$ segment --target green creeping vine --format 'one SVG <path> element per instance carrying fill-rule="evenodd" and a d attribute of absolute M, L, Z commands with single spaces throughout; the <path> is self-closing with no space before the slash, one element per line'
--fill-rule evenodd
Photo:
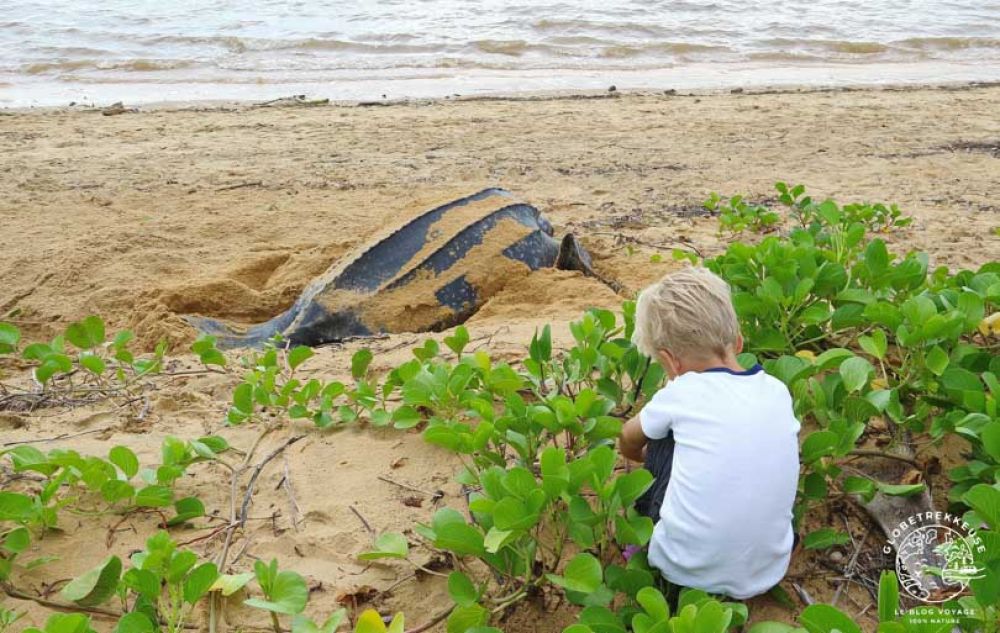
<path fill-rule="evenodd" d="M 768 237 L 756 246 L 735 243 L 722 255 L 704 263 L 731 283 L 748 350 L 765 359 L 764 368 L 790 385 L 799 417 L 820 427 L 803 442 L 802 458 L 811 470 L 803 480 L 804 502 L 825 499 L 829 483 L 842 475 L 838 461 L 853 454 L 871 418 L 885 418 L 890 429 L 888 442 L 902 446 L 908 434 L 927 432 L 935 440 L 950 432 L 958 433 L 971 442 L 975 467 L 954 470 L 951 500 L 960 504 L 963 494 L 978 482 L 993 482 L 1000 453 L 1000 423 L 997 419 L 1000 366 L 995 345 L 979 327 L 1000 302 L 1000 263 L 992 262 L 977 270 L 950 275 L 943 267 L 928 273 L 928 257 L 922 254 L 893 257 L 880 239 L 865 240 L 866 222 L 903 224 L 896 214 L 873 220 L 850 206 L 842 209 L 829 200 L 816 205 L 807 198 L 797 200 L 801 187 L 783 195 L 804 220 L 805 228 L 794 228 L 786 238 Z M 908 495 L 922 491 L 923 484 L 896 486 L 849 475 L 841 484 L 842 491 L 870 499 L 875 493 Z"/>
<path fill-rule="evenodd" d="M 976 631 L 980 633 L 996 633 L 1000 628 L 1000 615 L 995 604 L 984 606 L 973 597 L 967 596 L 947 602 L 939 606 L 924 606 L 905 611 L 900 608 L 899 581 L 894 571 L 883 571 L 879 583 L 877 611 L 878 621 L 877 633 L 951 633 L 957 624 L 961 631 Z M 823 604 L 816 604 L 806 607 L 798 617 L 801 627 L 770 621 L 760 622 L 751 627 L 748 633 L 862 633 L 862 628 L 846 614 L 832 606 Z"/>
<path fill-rule="evenodd" d="M 15 622 L 25 615 L 23 614 L 0 606 L 0 633 L 6 633 Z"/>
<path fill-rule="evenodd" d="M 22 633 L 98 633 L 92 628 L 90 616 L 81 613 L 61 614 L 56 613 L 49 617 L 43 629 L 31 627 L 24 629 Z M 353 630 L 354 633 L 404 633 L 404 620 L 402 612 L 396 615 L 388 626 L 376 611 L 369 609 L 360 614 Z M 319 625 L 304 617 L 298 617 L 293 621 L 292 633 L 335 633 L 343 622 L 347 614 L 346 609 L 340 609 Z M 155 633 L 158 629 L 142 614 L 136 612 L 122 617 L 114 633 Z M 0 618 L 3 618 L 8 611 L 1 610 Z M 0 626 L 4 626 L 5 620 L 0 620 Z M 486 633 L 487 629 L 483 628 L 479 633 Z"/>
<path fill-rule="evenodd" d="M 652 481 L 645 470 L 624 471 L 614 445 L 622 425 L 663 383 L 664 373 L 631 344 L 635 305 L 626 301 L 620 318 L 607 310 L 591 310 L 569 326 L 574 344 L 555 353 L 548 325 L 534 334 L 521 363 L 496 362 L 483 351 L 468 352 L 469 333 L 460 325 L 441 344 L 429 339 L 379 381 L 371 376 L 372 352 L 362 349 L 351 358 L 351 384 L 301 376 L 313 350 L 275 343 L 242 359 L 243 380 L 234 392 L 228 422 L 262 424 L 264 435 L 289 419 L 310 419 L 320 429 L 361 421 L 401 429 L 420 427 L 426 441 L 456 453 L 463 465 L 457 476 L 467 493 L 469 514 L 445 507 L 415 531 L 434 547 L 452 553 L 457 567 L 447 579 L 454 606 L 447 619 L 447 633 L 484 633 L 517 602 L 558 593 L 582 608 L 569 633 L 719 633 L 743 626 L 748 616 L 745 605 L 718 600 L 699 591 L 683 591 L 672 614 L 642 553 L 620 564 L 622 547 L 648 543 L 653 524 L 631 508 Z M 905 452 L 915 438 L 934 443 L 953 433 L 967 442 L 970 461 L 949 471 L 951 510 L 977 529 L 976 570 L 968 594 L 942 607 L 962 607 L 956 623 L 964 632 L 996 633 L 1000 585 L 1000 360 L 996 355 L 1000 298 L 1000 262 L 991 262 L 974 271 L 931 270 L 926 254 L 895 255 L 867 232 L 885 232 L 909 223 L 896 206 L 813 202 L 802 187 L 777 183 L 778 198 L 793 222 L 785 234 L 781 211 L 712 196 L 724 228 L 773 232 L 755 245 L 736 243 L 703 264 L 728 279 L 746 342 L 743 364 L 758 362 L 791 388 L 796 413 L 810 430 L 802 444 L 803 471 L 796 517 L 829 499 L 918 494 L 927 484 L 883 481 L 852 466 L 854 458 L 890 455 L 921 465 Z M 0 492 L 0 569 L 7 577 L 33 533 L 54 525 L 57 507 L 89 512 L 128 512 L 174 505 L 173 524 L 205 513 L 198 500 L 174 499 L 171 485 L 190 463 L 213 459 L 227 447 L 216 438 L 165 441 L 161 467 L 141 470 L 132 453 L 118 446 L 104 459 L 18 447 L 5 453 L 16 470 L 38 472 L 44 479 L 37 493 Z M 131 633 L 168 629 L 177 632 L 203 596 L 230 596 L 255 579 L 263 596 L 245 603 L 268 611 L 278 632 L 280 615 L 292 616 L 292 633 L 333 633 L 346 617 L 342 609 L 318 624 L 303 615 L 309 591 L 300 575 L 259 561 L 252 574 L 225 575 L 174 544 L 165 532 L 153 536 L 128 570 L 114 557 L 64 588 L 64 597 L 83 606 L 118 597 L 125 613 L 116 630 Z M 162 351 L 140 362 L 127 353 L 127 335 L 107 341 L 93 316 L 44 347 L 27 346 L 20 355 L 32 364 L 40 389 L 2 392 L 31 404 L 97 387 L 107 393 L 141 393 L 142 377 L 163 369 Z M 879 633 L 946 630 L 919 619 L 923 612 L 901 609 L 895 576 L 881 579 Z M 800 614 L 801 629 L 774 622 L 754 624 L 752 633 L 860 631 L 850 617 L 827 605 L 812 605 Z M 410 543 L 400 534 L 384 533 L 360 559 L 407 558 Z M 370 609 L 356 621 L 356 633 L 401 633 L 402 615 L 388 626 Z M 231 371 L 209 336 L 192 346 L 208 371 Z M 91 624 L 85 615 L 57 615 L 45 627 L 53 633 L 88 632 Z M 847 535 L 829 526 L 806 535 L 805 547 L 819 549 L 846 542 Z M 0 323 L 0 354 L 17 353 L 21 335 L 13 326 Z M 485 578 L 464 563 L 477 558 L 490 572 Z M 3 610 L 0 627 L 9 627 L 18 616 Z M 236 476 L 247 468 L 225 464 Z"/>
<path fill-rule="evenodd" d="M 896 204 L 887 205 L 880 203 L 854 203 L 838 207 L 833 201 L 828 200 L 816 205 L 811 198 L 804 195 L 806 190 L 802 184 L 791 186 L 781 181 L 775 184 L 780 203 L 789 209 L 793 216 L 803 228 L 815 225 L 838 225 L 843 230 L 859 224 L 868 232 L 889 232 L 894 229 L 909 226 L 912 222 L 912 218 L 903 215 Z"/>
<path fill-rule="evenodd" d="M 294 571 L 278 571 L 278 561 L 273 559 L 270 563 L 266 564 L 259 560 L 254 563 L 254 575 L 265 597 L 263 600 L 254 598 L 246 600 L 245 604 L 268 611 L 274 627 L 275 633 L 280 633 L 281 629 L 278 614 L 282 614 L 296 616 L 303 611 L 308 600 L 308 588 L 304 579 Z"/>
<path fill-rule="evenodd" d="M 160 342 L 151 356 L 138 358 L 129 348 L 134 336 L 130 330 L 123 330 L 108 339 L 104 321 L 96 316 L 89 316 L 80 321 L 72 323 L 49 343 L 34 342 L 19 350 L 21 331 L 11 323 L 0 323 L 0 356 L 19 354 L 21 360 L 32 366 L 32 376 L 37 384 L 38 389 L 25 389 L 0 383 L 0 407 L 18 410 L 65 404 L 79 404 L 112 398 L 130 404 L 140 400 L 150 378 L 162 372 L 166 343 Z M 202 337 L 191 346 L 206 371 L 214 367 L 225 367 L 225 359 L 210 337 Z"/>
<path fill-rule="evenodd" d="M 387 424 L 392 417 L 385 409 L 384 394 L 380 406 L 374 386 L 366 377 L 373 353 L 366 349 L 361 350 L 352 357 L 351 371 L 355 384 L 349 388 L 339 381 L 324 383 L 314 378 L 304 382 L 295 376 L 297 368 L 315 354 L 311 348 L 301 345 L 290 349 L 283 347 L 280 337 L 268 342 L 264 352 L 253 352 L 243 357 L 241 363 L 245 371 L 244 380 L 234 391 L 232 404 L 228 413 L 228 424 L 239 425 L 263 417 L 272 418 L 279 416 L 291 419 L 310 418 L 319 429 L 356 421 L 363 415 L 367 415 L 373 424 L 379 426 Z M 396 428 L 408 428 L 404 420 L 397 415 Z"/>
<path fill-rule="evenodd" d="M 162 517 L 163 527 L 178 525 L 205 514 L 204 504 L 196 497 L 175 498 L 174 484 L 193 463 L 218 460 L 218 454 L 230 449 L 222 437 L 208 436 L 186 442 L 172 437 L 165 438 L 162 445 L 162 462 L 157 468 L 141 468 L 136 454 L 127 447 L 118 445 L 111 448 L 106 458 L 83 456 L 72 450 L 56 449 L 45 453 L 30 445 L 20 445 L 0 452 L 0 458 L 7 458 L 14 473 L 33 473 L 42 477 L 36 481 L 36 491 L 0 491 L 0 582 L 8 579 L 19 556 L 28 549 L 33 535 L 41 535 L 44 531 L 57 527 L 59 510 L 92 516 L 110 514 L 126 515 L 138 512 L 155 512 Z M 44 557 L 27 562 L 25 568 L 30 569 L 51 560 Z M 173 516 L 167 517 L 167 508 L 172 508 Z"/>
<path fill-rule="evenodd" d="M 746 363 L 762 360 L 766 371 L 786 382 L 793 394 L 796 413 L 804 423 L 817 429 L 805 436 L 802 446 L 803 475 L 797 517 L 832 494 L 851 495 L 868 502 L 876 495 L 910 495 L 923 491 L 925 483 L 901 484 L 881 482 L 845 465 L 856 456 L 907 454 L 915 435 L 934 442 L 953 432 L 968 442 L 971 461 L 947 473 L 954 483 L 949 491 L 950 511 L 960 513 L 971 526 L 980 526 L 984 544 L 975 561 L 984 576 L 970 583 L 974 595 L 963 598 L 965 611 L 989 614 L 1000 597 L 1000 548 L 996 536 L 996 518 L 1000 484 L 1000 394 L 998 345 L 991 324 L 1000 305 L 1000 262 L 989 262 L 976 271 L 929 270 L 926 254 L 891 255 L 882 239 L 867 239 L 866 230 L 884 231 L 910 223 L 895 206 L 822 204 L 801 197 L 805 189 L 777 184 L 781 199 L 800 223 L 784 237 L 768 237 L 755 246 L 737 243 L 704 264 L 730 281 L 749 353 Z M 805 536 L 806 548 L 821 548 L 844 543 L 848 535 L 829 527 Z M 872 440 L 889 446 L 883 451 L 860 447 Z M 964 630 L 995 630 L 975 623 L 961 622 Z M 880 430 L 869 426 L 870 420 L 882 420 Z M 831 630 L 803 623 L 809 631 Z"/>
<path fill-rule="evenodd" d="M 781 220 L 781 216 L 764 205 L 747 203 L 741 195 L 733 196 L 727 200 L 720 197 L 717 193 L 713 192 L 710 197 L 703 205 L 706 210 L 719 216 L 719 236 L 725 230 L 733 236 L 738 236 L 748 229 L 758 234 L 774 230 Z"/>
<path fill-rule="evenodd" d="M 677 613 L 672 615 L 668 602 L 658 590 L 650 585 L 638 590 L 634 597 L 634 603 L 615 614 L 606 609 L 586 608 L 580 612 L 578 623 L 564 629 L 562 633 L 581 633 L 622 632 L 629 630 L 639 633 L 721 633 L 743 626 L 747 617 L 747 607 L 741 603 L 721 602 L 698 590 L 683 590 L 679 596 Z"/>
<path fill-rule="evenodd" d="M 220 576 L 215 564 L 210 562 L 198 563 L 198 556 L 192 551 L 180 549 L 166 532 L 161 531 L 147 540 L 146 549 L 131 556 L 131 567 L 122 574 L 122 562 L 114 556 L 69 584 L 62 591 L 63 596 L 83 606 L 99 605 L 112 596 L 118 596 L 124 613 L 116 629 L 116 633 L 153 633 L 161 626 L 168 633 L 179 633 L 184 630 L 184 624 L 196 605 L 211 589 Z"/>

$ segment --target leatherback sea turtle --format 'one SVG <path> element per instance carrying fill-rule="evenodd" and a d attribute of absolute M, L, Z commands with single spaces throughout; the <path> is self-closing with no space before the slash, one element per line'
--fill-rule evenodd
<path fill-rule="evenodd" d="M 188 317 L 189 322 L 202 331 L 216 336 L 219 347 L 258 346 L 277 334 L 293 344 L 314 345 L 378 333 L 439 330 L 461 323 L 502 287 L 542 267 L 579 270 L 592 275 L 590 257 L 571 233 L 556 241 L 551 225 L 535 207 L 520 201 L 503 189 L 491 188 L 431 209 L 378 237 L 337 262 L 307 287 L 289 310 L 264 323 L 243 328 L 204 317 Z"/>

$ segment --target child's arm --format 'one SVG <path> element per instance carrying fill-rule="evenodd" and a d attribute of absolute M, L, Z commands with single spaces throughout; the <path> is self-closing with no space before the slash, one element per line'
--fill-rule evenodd
<path fill-rule="evenodd" d="M 644 457 L 645 447 L 648 440 L 642 429 L 639 416 L 637 415 L 624 424 L 619 440 L 619 448 L 622 455 L 631 460 L 639 462 L 644 462 Z"/>

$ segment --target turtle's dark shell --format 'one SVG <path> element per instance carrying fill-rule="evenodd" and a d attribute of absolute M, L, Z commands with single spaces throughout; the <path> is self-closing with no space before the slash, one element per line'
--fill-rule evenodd
<path fill-rule="evenodd" d="M 518 201 L 506 190 L 491 188 L 431 209 L 346 256 L 308 286 L 290 309 L 267 322 L 241 330 L 210 318 L 192 317 L 188 320 L 204 332 L 218 336 L 219 347 L 258 346 L 278 333 L 293 344 L 314 345 L 383 332 L 440 330 L 464 321 L 499 289 L 536 269 L 555 266 L 590 272 L 590 258 L 570 234 L 560 242 L 554 239 L 552 227 L 535 207 Z"/>

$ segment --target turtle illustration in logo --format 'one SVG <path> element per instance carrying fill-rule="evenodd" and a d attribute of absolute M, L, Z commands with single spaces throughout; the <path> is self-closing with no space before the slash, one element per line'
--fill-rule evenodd
<path fill-rule="evenodd" d="M 960 595 L 972 580 L 982 577 L 982 570 L 976 567 L 972 546 L 965 535 L 950 527 L 938 524 L 921 525 L 910 531 L 897 547 L 896 567 L 901 586 L 911 596 L 924 602 L 935 603 L 947 601 Z"/>

